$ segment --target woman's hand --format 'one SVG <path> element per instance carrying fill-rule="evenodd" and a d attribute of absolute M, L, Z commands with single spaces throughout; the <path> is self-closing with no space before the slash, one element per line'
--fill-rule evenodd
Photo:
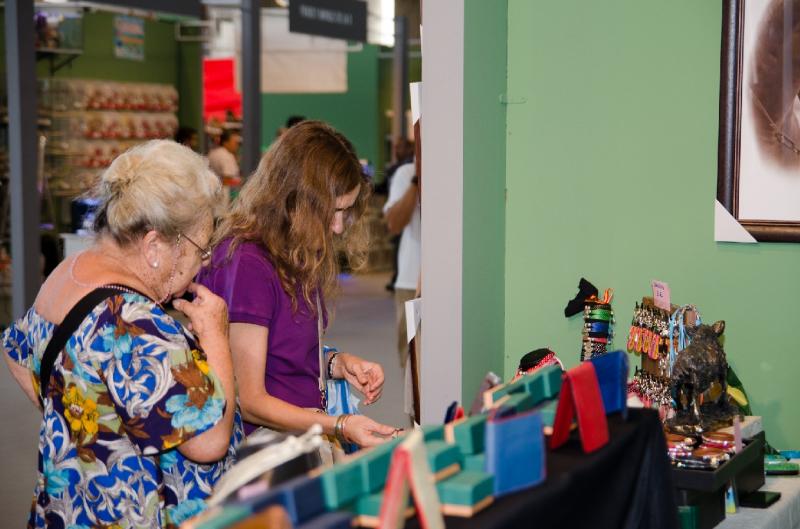
<path fill-rule="evenodd" d="M 227 306 L 224 300 L 202 285 L 193 283 L 186 289 L 194 295 L 194 299 L 190 302 L 182 299 L 173 300 L 173 306 L 187 316 L 190 320 L 189 329 L 197 335 L 200 342 L 212 341 L 223 339 L 227 344 L 228 332 L 228 319 Z"/>
<path fill-rule="evenodd" d="M 381 397 L 384 380 L 384 374 L 382 368 L 379 364 L 367 361 L 359 357 L 346 353 L 339 353 L 334 360 L 334 372 L 333 374 L 335 378 L 343 378 L 348 381 L 351 385 L 365 396 L 365 405 L 373 404 Z"/>
<path fill-rule="evenodd" d="M 363 415 L 352 415 L 346 418 L 342 431 L 345 438 L 349 441 L 356 444 L 360 447 L 369 447 L 381 444 L 391 439 L 400 433 L 400 429 L 378 423 Z"/>

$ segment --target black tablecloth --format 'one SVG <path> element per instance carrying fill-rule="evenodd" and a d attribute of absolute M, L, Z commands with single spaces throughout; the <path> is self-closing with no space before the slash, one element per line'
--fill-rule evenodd
<path fill-rule="evenodd" d="M 583 454 L 576 431 L 567 444 L 556 450 L 547 452 L 547 478 L 544 483 L 534 488 L 498 499 L 490 507 L 469 519 L 446 517 L 447 529 L 472 528 L 549 528 L 678 529 L 679 523 L 670 466 L 666 453 L 666 445 L 657 414 L 650 410 L 630 409 L 627 422 L 618 416 L 609 417 L 610 443 L 593 454 Z M 406 527 L 420 527 L 415 517 L 407 522 Z"/>

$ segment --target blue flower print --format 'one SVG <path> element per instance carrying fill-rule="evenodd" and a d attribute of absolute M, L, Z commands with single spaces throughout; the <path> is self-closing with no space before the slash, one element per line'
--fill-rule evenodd
<path fill-rule="evenodd" d="M 200 409 L 188 402 L 188 394 L 178 394 L 169 398 L 166 403 L 166 410 L 172 415 L 171 424 L 174 429 L 183 428 L 189 431 L 203 431 L 209 426 L 215 424 L 222 415 L 223 409 L 223 399 L 213 398 L 208 398 L 205 403 L 202 409 Z"/>
<path fill-rule="evenodd" d="M 117 329 L 114 325 L 105 325 L 99 332 L 99 338 L 94 345 L 94 347 L 106 352 L 112 352 L 116 360 L 121 360 L 126 356 L 130 355 L 132 346 L 132 337 L 127 333 L 121 335 L 116 337 Z M 97 341 L 101 342 L 99 345 Z"/>
<path fill-rule="evenodd" d="M 159 463 L 159 467 L 163 470 L 167 470 L 171 468 L 178 463 L 178 456 L 177 449 L 174 449 L 163 452 L 160 457 Z"/>
<path fill-rule="evenodd" d="M 186 520 L 202 512 L 206 509 L 206 505 L 204 501 L 196 499 L 188 499 L 175 506 L 167 508 L 167 513 L 171 522 L 176 525 L 179 525 Z"/>
<path fill-rule="evenodd" d="M 46 459 L 44 462 L 44 468 L 43 472 L 46 483 L 46 490 L 48 494 L 55 496 L 60 495 L 63 491 L 70 483 L 68 470 L 64 469 L 56 469 L 52 459 Z"/>

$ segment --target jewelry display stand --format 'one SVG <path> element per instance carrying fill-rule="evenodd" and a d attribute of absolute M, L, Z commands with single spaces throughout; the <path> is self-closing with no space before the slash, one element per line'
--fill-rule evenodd
<path fill-rule="evenodd" d="M 732 484 L 740 496 L 759 489 L 764 483 L 764 438 L 762 433 L 750 439 L 746 438 L 744 448 L 715 470 L 697 470 L 673 467 L 672 472 L 673 482 L 676 489 L 676 498 L 683 517 L 691 518 L 691 522 L 687 525 L 699 529 L 711 529 L 725 519 L 725 495 L 727 487 Z M 641 354 L 641 370 L 666 384 L 670 383 L 668 372 L 664 372 L 663 362 L 651 358 L 646 354 Z M 695 326 L 698 314 L 692 310 L 687 310 L 684 316 L 685 326 Z M 650 309 L 655 308 L 653 297 L 643 297 L 642 306 Z M 674 314 L 680 307 L 671 304 L 670 314 Z"/>

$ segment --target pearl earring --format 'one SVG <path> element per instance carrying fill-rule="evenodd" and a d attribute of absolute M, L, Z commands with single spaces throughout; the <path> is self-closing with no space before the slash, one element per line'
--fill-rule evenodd
<path fill-rule="evenodd" d="M 159 265 L 157 261 L 153 263 L 151 263 L 151 267 L 156 268 L 158 268 Z"/>

